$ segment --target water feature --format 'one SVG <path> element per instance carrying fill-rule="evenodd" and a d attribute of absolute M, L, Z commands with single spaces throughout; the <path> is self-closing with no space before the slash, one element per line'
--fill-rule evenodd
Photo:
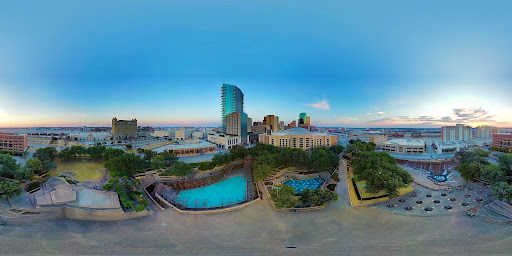
<path fill-rule="evenodd" d="M 313 178 L 302 180 L 291 179 L 287 181 L 283 182 L 283 184 L 285 184 L 294 188 L 295 188 L 296 193 L 298 194 L 307 188 L 308 189 L 317 189 L 321 187 L 323 183 L 323 180 L 317 177 L 316 177 L 314 178 Z"/>
<path fill-rule="evenodd" d="M 245 178 L 240 176 L 236 176 L 208 186 L 195 189 L 181 191 L 178 195 L 176 201 L 181 204 L 191 208 L 208 208 L 224 206 L 245 201 L 246 199 L 247 182 Z"/>

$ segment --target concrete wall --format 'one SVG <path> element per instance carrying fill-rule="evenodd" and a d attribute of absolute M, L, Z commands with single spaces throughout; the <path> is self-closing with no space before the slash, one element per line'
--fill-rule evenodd
<path fill-rule="evenodd" d="M 139 212 L 131 212 L 125 213 L 122 209 L 106 210 L 87 210 L 78 208 L 62 207 L 62 217 L 73 219 L 81 220 L 100 221 L 112 221 L 125 220 L 147 216 L 152 213 L 146 210 Z"/>

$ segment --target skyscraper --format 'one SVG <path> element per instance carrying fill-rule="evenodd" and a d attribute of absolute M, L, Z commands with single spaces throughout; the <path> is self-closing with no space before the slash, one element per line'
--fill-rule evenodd
<path fill-rule="evenodd" d="M 270 130 L 273 132 L 275 132 L 279 130 L 279 117 L 274 115 L 268 115 L 264 117 L 263 124 L 266 128 L 266 130 Z"/>
<path fill-rule="evenodd" d="M 238 87 L 234 85 L 224 83 L 221 88 L 221 108 L 222 130 L 224 132 L 226 132 L 226 116 L 234 112 L 243 112 L 244 99 L 244 95 Z"/>
<path fill-rule="evenodd" d="M 306 124 L 307 118 L 307 113 L 300 113 L 299 116 L 298 124 L 300 125 L 301 124 Z"/>

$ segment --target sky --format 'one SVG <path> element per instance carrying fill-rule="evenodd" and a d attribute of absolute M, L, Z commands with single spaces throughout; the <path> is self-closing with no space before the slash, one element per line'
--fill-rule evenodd
<path fill-rule="evenodd" d="M 255 121 L 261 121 L 266 114 L 274 114 L 287 124 L 304 112 L 311 116 L 311 125 L 339 127 L 438 127 L 459 123 L 474 125 L 490 124 L 501 127 L 512 127 L 512 14 L 512 1 L 433 0 L 429 1 L 390 0 L 386 1 L 220 1 L 133 1 L 3 1 L 0 6 L 0 127 L 75 126 L 110 126 L 112 118 L 125 119 L 137 118 L 139 125 L 164 126 L 220 126 L 220 88 L 223 82 L 237 85 L 245 95 L 245 112 Z"/>

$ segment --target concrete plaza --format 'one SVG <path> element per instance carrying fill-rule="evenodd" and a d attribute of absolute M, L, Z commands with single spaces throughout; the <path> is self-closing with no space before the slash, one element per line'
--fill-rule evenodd
<path fill-rule="evenodd" d="M 0 228 L 1 254 L 108 254 L 225 255 L 397 255 L 473 255 L 496 254 L 509 255 L 512 242 L 512 228 L 508 225 L 484 223 L 480 217 L 471 218 L 460 212 L 445 216 L 432 215 L 428 217 L 408 216 L 375 208 L 357 207 L 350 207 L 345 184 L 346 176 L 342 171 L 340 177 L 342 181 L 336 190 L 340 195 L 340 200 L 330 204 L 322 210 L 294 213 L 274 210 L 267 200 L 237 211 L 219 214 L 205 215 L 184 215 L 169 209 L 165 211 L 156 210 L 155 214 L 143 218 L 117 222 L 96 222 L 61 219 L 24 224 L 10 223 Z"/>

